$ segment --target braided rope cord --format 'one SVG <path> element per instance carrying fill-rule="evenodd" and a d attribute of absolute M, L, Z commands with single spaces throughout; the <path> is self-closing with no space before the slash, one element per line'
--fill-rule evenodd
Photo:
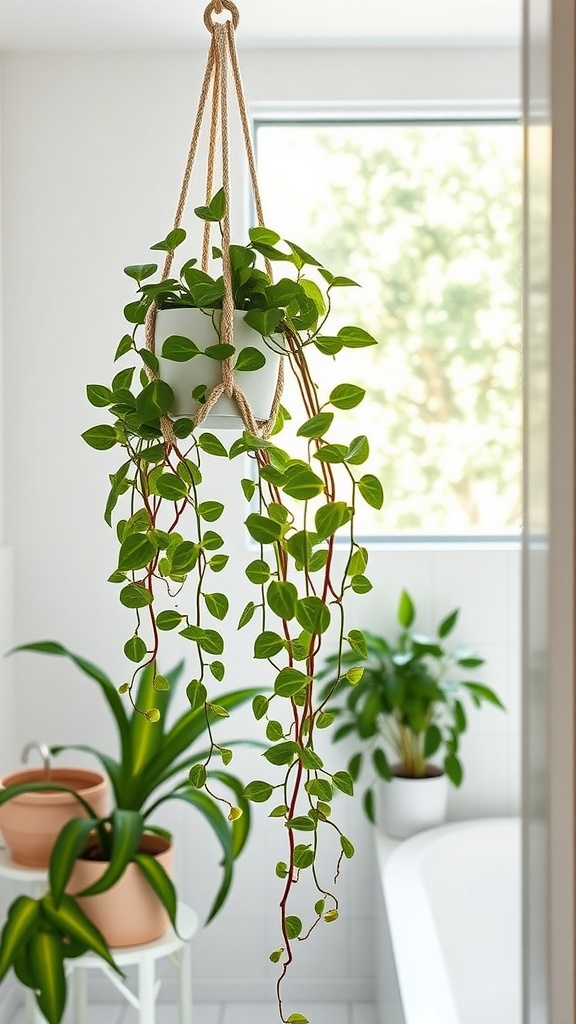
<path fill-rule="evenodd" d="M 208 205 L 212 194 L 218 139 L 219 135 L 223 188 L 226 201 L 222 227 L 222 254 L 224 293 L 220 330 L 221 343 L 233 345 L 234 323 L 234 303 L 229 250 L 230 244 L 230 155 L 228 77 L 231 68 L 258 224 L 264 225 L 261 198 L 257 179 L 255 158 L 234 34 L 239 20 L 238 10 L 230 0 L 212 0 L 204 12 L 204 21 L 212 36 L 185 168 L 173 223 L 173 229 L 179 228 L 184 214 L 210 91 L 211 95 L 210 133 L 208 147 L 205 196 Z M 196 426 L 203 421 L 223 394 L 234 400 L 246 429 L 253 435 L 265 438 L 269 436 L 274 426 L 282 395 L 284 379 L 284 359 L 280 357 L 276 386 L 269 418 L 263 421 L 256 420 L 249 401 L 235 379 L 231 359 L 222 360 L 222 381 L 214 387 L 193 417 Z M 145 339 L 147 348 L 154 353 L 157 304 L 154 300 L 149 307 L 145 321 Z M 201 266 L 206 272 L 209 262 L 211 222 L 204 221 Z M 175 440 L 170 417 L 161 417 L 161 425 L 165 441 L 174 446 Z M 165 282 L 171 271 L 174 255 L 173 251 L 166 254 L 161 280 Z M 226 10 L 232 16 L 224 22 L 213 22 L 212 14 L 220 14 Z M 272 280 L 271 262 L 265 259 L 266 270 Z M 149 371 L 150 378 L 155 379 L 154 371 Z"/>

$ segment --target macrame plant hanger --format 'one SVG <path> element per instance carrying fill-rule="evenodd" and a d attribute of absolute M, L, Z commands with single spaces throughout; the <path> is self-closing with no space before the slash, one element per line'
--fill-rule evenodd
<path fill-rule="evenodd" d="M 185 209 L 198 145 L 211 89 L 210 132 L 206 172 L 205 201 L 207 206 L 212 196 L 217 148 L 220 137 L 222 182 L 225 199 L 225 211 L 222 220 L 222 257 L 224 292 L 221 323 L 221 343 L 233 345 L 234 323 L 234 303 L 229 251 L 230 241 L 230 158 L 228 82 L 230 70 L 234 83 L 258 225 L 264 227 L 262 207 L 257 178 L 255 158 L 235 41 L 235 31 L 239 22 L 239 11 L 231 0 L 212 0 L 204 12 L 204 22 L 211 36 L 206 67 L 179 197 L 172 228 L 180 228 Z M 266 421 L 256 420 L 249 402 L 236 380 L 231 357 L 222 361 L 222 380 L 211 391 L 193 416 L 195 426 L 200 424 L 223 395 L 235 401 L 244 426 L 254 436 L 266 438 L 272 431 L 280 403 L 283 388 L 284 360 L 280 357 L 277 381 L 270 416 Z M 149 308 L 145 323 L 146 347 L 153 352 L 157 305 L 155 300 Z M 204 272 L 208 270 L 210 254 L 211 222 L 204 221 L 201 267 Z M 165 442 L 172 445 L 176 442 L 169 417 L 162 417 L 161 422 Z M 174 257 L 172 250 L 166 256 L 161 278 L 162 283 L 169 277 Z M 266 271 L 272 280 L 271 262 L 265 259 Z M 214 19 L 227 12 L 228 16 L 224 21 Z"/>

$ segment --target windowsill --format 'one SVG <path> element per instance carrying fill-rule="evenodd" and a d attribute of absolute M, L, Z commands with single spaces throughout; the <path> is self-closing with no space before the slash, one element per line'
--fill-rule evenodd
<path fill-rule="evenodd" d="M 417 535 L 368 537 L 356 536 L 354 541 L 372 550 L 405 550 L 411 548 L 421 550 L 480 550 L 520 551 L 522 544 L 522 538 L 519 533 L 517 536 L 484 535 L 480 536 L 421 536 Z M 338 547 L 342 546 L 337 542 Z"/>

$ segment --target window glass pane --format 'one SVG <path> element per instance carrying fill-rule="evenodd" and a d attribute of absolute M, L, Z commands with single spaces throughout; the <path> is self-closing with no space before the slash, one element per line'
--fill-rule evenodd
<path fill-rule="evenodd" d="M 359 324 L 379 339 L 379 347 L 338 355 L 333 381 L 350 380 L 367 388 L 369 399 L 351 414 L 351 432 L 369 434 L 371 445 L 371 469 L 383 482 L 386 502 L 380 512 L 362 508 L 358 526 L 364 535 L 402 534 L 439 535 L 518 534 L 521 512 L 520 289 L 521 271 L 521 133 L 517 123 L 262 123 L 257 126 L 258 173 L 267 225 L 313 254 L 332 272 L 352 277 L 362 288 L 340 288 L 334 298 L 332 325 Z"/>

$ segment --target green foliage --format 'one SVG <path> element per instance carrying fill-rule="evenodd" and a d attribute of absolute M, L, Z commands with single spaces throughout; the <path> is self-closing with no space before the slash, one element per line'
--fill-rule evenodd
<path fill-rule="evenodd" d="M 410 595 L 405 589 L 398 600 L 397 616 L 400 632 L 393 640 L 363 629 L 363 640 L 349 634 L 350 648 L 328 656 L 318 676 L 324 683 L 323 694 L 338 722 L 332 740 L 353 740 L 358 748 L 348 764 L 352 778 L 358 779 L 363 765 L 370 765 L 374 777 L 363 799 L 368 818 L 373 821 L 373 786 L 376 779 L 390 780 L 395 775 L 407 778 L 419 778 L 425 775 L 429 759 L 435 757 L 452 783 L 459 787 L 464 776 L 459 755 L 459 742 L 468 725 L 462 701 L 468 701 L 478 708 L 487 703 L 503 709 L 501 701 L 490 687 L 466 678 L 463 669 L 482 667 L 485 660 L 459 645 L 450 650 L 444 642 L 456 626 L 459 610 L 455 610 L 443 619 L 433 637 L 415 631 L 416 607 Z"/>
<path fill-rule="evenodd" d="M 255 697 L 256 690 L 244 689 L 220 694 L 208 705 L 205 688 L 195 680 L 187 686 L 190 707 L 170 722 L 169 710 L 184 667 L 183 661 L 165 677 L 159 675 L 153 662 L 141 670 L 134 708 L 127 711 L 116 687 L 103 671 L 57 642 L 47 641 L 19 646 L 15 650 L 66 656 L 99 687 L 116 727 L 119 750 L 116 758 L 88 745 L 52 747 L 53 756 L 72 749 L 91 754 L 99 761 L 110 782 L 114 807 L 105 818 L 98 818 L 88 803 L 74 794 L 88 815 L 70 820 L 59 832 L 50 860 L 48 893 L 39 901 L 19 896 L 9 908 L 0 945 L 0 980 L 12 966 L 20 980 L 36 991 L 38 1004 L 50 1024 L 60 1024 L 66 1001 L 65 958 L 91 950 L 117 970 L 103 936 L 84 914 L 75 898 L 65 894 L 75 863 L 84 852 L 89 841 L 100 846 L 107 866 L 100 880 L 80 895 L 94 895 L 112 888 L 130 862 L 135 862 L 165 907 L 175 927 L 176 897 L 173 883 L 159 863 L 140 849 L 144 833 L 152 829 L 155 811 L 167 801 L 182 800 L 197 811 L 210 826 L 222 850 L 222 879 L 207 918 L 211 920 L 223 905 L 233 880 L 234 861 L 246 844 L 250 825 L 249 803 L 239 779 L 226 771 L 205 769 L 206 750 L 198 749 L 198 743 L 206 744 L 218 719 Z M 7 786 L 0 795 L 1 804 L 24 792 L 61 790 L 66 788 L 50 782 Z M 210 781 L 210 791 L 196 792 L 188 775 L 200 761 L 203 788 Z M 220 748 L 227 764 L 233 752 Z M 149 709 L 145 715 L 138 706 Z"/>
<path fill-rule="evenodd" d="M 268 352 L 281 353 L 287 375 L 296 380 L 300 406 L 281 410 L 268 439 L 245 430 L 230 446 L 186 416 L 171 419 L 172 391 L 158 376 L 158 359 L 140 339 L 148 311 L 190 307 L 200 309 L 218 325 L 225 292 L 223 273 L 212 274 L 194 258 L 184 259 L 176 276 L 159 281 L 154 263 L 143 262 L 126 268 L 126 275 L 137 285 L 136 298 L 124 309 L 130 331 L 116 348 L 116 359 L 131 357 L 132 364 L 116 372 L 110 385 L 90 384 L 87 398 L 98 410 L 107 409 L 112 422 L 89 429 L 83 437 L 93 449 L 117 448 L 118 468 L 111 474 L 105 521 L 116 526 L 119 556 L 108 578 L 134 619 L 124 645 L 131 675 L 122 690 L 137 710 L 124 724 L 130 752 L 132 722 L 140 731 L 137 750 L 153 735 L 155 772 L 149 772 L 145 751 L 126 779 L 116 770 L 116 787 L 128 786 L 129 799 L 118 807 L 145 817 L 162 802 L 142 803 L 142 788 L 166 782 L 174 764 L 187 775 L 173 793 L 206 816 L 223 847 L 223 880 L 214 908 L 218 908 L 230 882 L 236 840 L 248 818 L 237 816 L 248 800 L 264 804 L 278 788 L 280 795 L 269 816 L 280 819 L 286 843 L 286 893 L 281 905 L 282 956 L 290 963 L 292 942 L 303 941 L 318 922 L 336 920 L 337 901 L 315 870 L 307 872 L 324 905 L 307 928 L 290 911 L 290 897 L 300 873 L 315 863 L 317 846 L 336 833 L 340 840 L 334 877 L 354 849 L 331 816 L 334 793 L 353 794 L 353 780 L 346 770 L 329 771 L 315 748 L 317 730 L 330 728 L 333 721 L 317 691 L 317 665 L 323 642 L 334 631 L 344 637 L 344 607 L 349 594 L 366 593 L 372 585 L 365 574 L 367 554 L 354 539 L 356 501 L 380 508 L 384 494 L 377 477 L 363 468 L 371 453 L 368 438 L 349 431 L 349 413 L 363 402 L 365 389 L 344 380 L 334 385 L 319 363 L 351 348 L 358 359 L 377 342 L 366 329 L 344 324 L 332 336 L 327 329 L 335 291 L 355 286 L 352 280 L 330 273 L 308 250 L 264 227 L 253 227 L 246 245 L 231 244 L 227 254 L 214 247 L 213 264 L 229 258 L 233 303 L 263 344 L 238 351 L 216 332 L 214 344 L 202 353 L 217 363 L 228 359 L 233 373 L 254 373 L 264 365 Z M 254 716 L 265 734 L 264 764 L 280 781 L 255 778 L 237 794 L 226 821 L 211 796 L 215 762 L 227 765 L 232 751 L 215 742 L 210 725 L 238 704 L 212 693 L 213 679 L 221 680 L 227 671 L 226 626 L 234 604 L 236 572 L 243 572 L 254 591 L 237 618 L 237 630 L 253 631 L 253 659 L 269 663 L 270 687 L 266 694 L 250 692 Z M 239 494 L 228 494 L 231 509 L 248 502 L 243 518 L 248 537 L 258 547 L 246 566 L 228 565 L 224 527 L 221 534 L 210 525 L 226 521 L 224 506 L 206 491 L 204 466 L 217 458 L 220 470 L 239 456 L 248 457 L 254 469 L 250 479 L 242 479 Z M 177 633 L 169 640 L 184 643 L 195 664 L 186 692 L 191 707 L 181 727 L 164 733 L 165 712 L 174 686 L 155 673 L 167 632 Z M 196 339 L 176 334 L 164 340 L 161 355 L 178 363 L 197 360 Z M 111 865 L 133 858 L 138 818 L 130 816 L 112 824 L 123 842 Z M 190 744 L 192 723 L 209 723 L 207 751 L 187 756 L 173 745 Z M 222 189 L 195 213 L 205 224 L 219 223 L 227 211 Z M 180 228 L 151 248 L 171 253 L 186 240 Z M 201 379 L 191 393 L 201 404 L 207 397 Z M 334 558 L 337 537 L 345 545 L 344 559 Z M 280 267 L 279 280 L 273 283 L 267 260 Z M 65 875 L 70 857 L 63 845 L 60 872 Z M 308 831 L 311 843 L 295 843 L 293 835 Z M 360 642 L 352 630 L 347 639 L 352 648 Z M 73 851 L 78 836 L 65 836 Z"/>

